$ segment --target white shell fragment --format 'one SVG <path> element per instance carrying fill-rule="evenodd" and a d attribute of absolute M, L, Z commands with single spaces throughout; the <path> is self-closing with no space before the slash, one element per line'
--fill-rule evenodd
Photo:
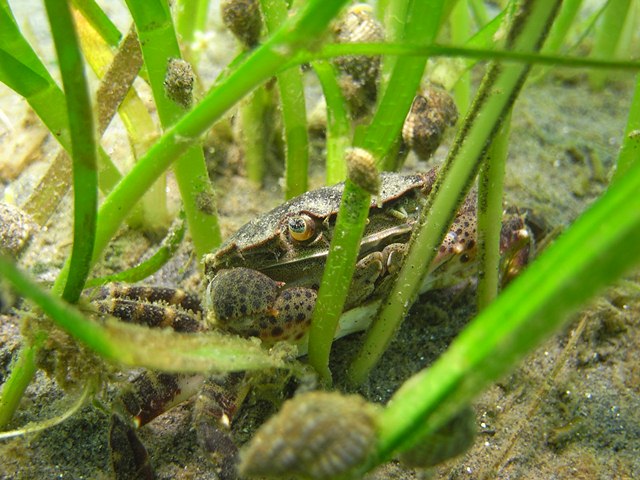
<path fill-rule="evenodd" d="M 374 451 L 376 440 L 375 416 L 377 407 L 357 395 L 344 395 L 334 392 L 308 392 L 286 402 L 280 412 L 261 427 L 247 446 L 241 451 L 239 471 L 242 477 L 295 477 L 315 480 L 347 478 L 354 468 L 362 464 Z"/>

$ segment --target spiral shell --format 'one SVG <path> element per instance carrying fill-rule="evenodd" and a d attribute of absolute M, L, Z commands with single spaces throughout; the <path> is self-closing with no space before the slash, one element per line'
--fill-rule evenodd
<path fill-rule="evenodd" d="M 373 195 L 377 195 L 380 187 L 380 176 L 375 164 L 375 159 L 368 151 L 361 148 L 352 148 L 347 150 L 345 156 L 348 172 L 348 178 L 354 183 L 366 191 Z"/>
<path fill-rule="evenodd" d="M 380 67 L 380 56 L 352 55 L 337 57 L 334 61 L 341 73 L 339 84 L 350 107 L 352 115 L 357 118 L 363 116 L 375 104 L 377 93 L 377 85 Z M 384 41 L 384 30 L 375 17 L 372 8 L 365 4 L 356 4 L 348 9 L 341 19 L 335 24 L 333 29 L 335 40 L 339 43 L 374 42 Z"/>
<path fill-rule="evenodd" d="M 463 453 L 472 446 L 476 436 L 475 413 L 471 407 L 465 407 L 454 417 L 437 431 L 423 439 L 409 449 L 402 452 L 399 458 L 401 462 L 411 467 L 427 468 L 438 464 Z"/>
<path fill-rule="evenodd" d="M 262 19 L 258 0 L 223 0 L 221 3 L 221 14 L 224 25 L 247 47 L 252 47 L 256 45 L 259 39 L 262 27 Z"/>
<path fill-rule="evenodd" d="M 407 146 L 413 149 L 420 159 L 426 160 L 435 152 L 441 141 L 446 128 L 453 125 L 457 122 L 458 112 L 452 97 L 443 89 L 429 85 L 420 94 L 416 95 L 409 113 L 404 123 L 402 131 L 403 139 Z"/>
<path fill-rule="evenodd" d="M 341 43 L 375 42 L 384 40 L 384 35 L 382 27 L 375 17 L 372 7 L 366 4 L 356 4 L 349 8 L 339 23 L 336 24 L 334 28 L 336 40 Z"/>
<path fill-rule="evenodd" d="M 344 395 L 333 392 L 308 392 L 286 402 L 280 412 L 261 427 L 248 445 L 240 452 L 240 476 L 273 478 L 291 476 L 317 480 L 346 478 L 373 453 L 376 441 L 376 430 L 375 415 L 378 408 L 356 395 Z"/>

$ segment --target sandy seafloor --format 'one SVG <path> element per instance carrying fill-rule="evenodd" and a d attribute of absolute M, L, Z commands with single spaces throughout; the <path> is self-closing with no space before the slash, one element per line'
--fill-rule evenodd
<path fill-rule="evenodd" d="M 640 478 L 640 348 L 638 276 L 606 291 L 573 317 L 565 329 L 547 341 L 509 374 L 483 393 L 474 403 L 478 432 L 474 446 L 466 454 L 428 471 L 416 471 L 392 462 L 371 474 L 371 478 L 415 479 L 422 478 L 447 479 L 623 479 Z M 603 191 L 606 184 L 596 178 L 593 159 L 599 159 L 609 176 L 621 141 L 630 98 L 631 76 L 617 74 L 602 92 L 589 89 L 583 72 L 565 72 L 526 86 L 514 109 L 506 184 L 508 204 L 530 210 L 537 223 L 547 230 L 565 227 Z M 48 478 L 111 478 L 107 437 L 109 421 L 108 402 L 120 388 L 116 381 L 64 423 L 36 434 L 0 441 L 0 478 L 15 479 Z M 448 290 L 428 292 L 418 300 L 387 353 L 361 392 L 373 401 L 385 403 L 404 380 L 436 359 L 474 313 L 473 285 L 465 284 Z M 0 161 L 3 197 L 20 201 L 40 174 L 55 144 L 51 141 L 37 142 L 31 155 L 24 154 L 43 130 L 32 122 L 26 104 L 0 85 L 0 108 L 10 122 L 0 123 Z M 158 478 L 215 479 L 211 464 L 198 448 L 191 422 L 192 402 L 186 402 L 140 430 L 140 437 L 147 446 Z M 258 190 L 245 179 L 229 172 L 216 178 L 223 231 L 226 236 L 255 215 L 277 205 L 282 196 L 276 180 L 269 181 L 266 188 Z M 70 248 L 70 199 L 66 199 L 44 229 L 38 230 L 19 264 L 42 282 L 51 282 Z M 40 372 L 29 387 L 11 427 L 49 418 L 67 408 L 78 393 L 65 394 L 47 376 Z M 123 230 L 109 252 L 102 273 L 133 265 L 157 246 L 138 232 Z M 177 286 L 198 292 L 199 280 L 188 237 L 175 258 L 149 283 Z M 0 381 L 4 381 L 20 341 L 19 320 L 14 311 L 0 315 Z M 362 338 L 357 334 L 335 343 L 332 364 L 337 382 Z M 237 435 L 244 438 L 259 422 L 265 402 L 257 396 L 251 398 L 238 420 Z M 129 155 L 117 128 L 108 135 L 107 148 L 115 157 Z M 37 11 L 30 22 L 33 38 L 40 27 Z M 406 169 L 428 168 L 410 157 Z M 434 164 L 442 161 L 448 147 L 439 149 Z M 214 53 L 208 53 L 204 63 L 219 62 Z M 22 156 L 33 159 L 29 165 L 15 164 Z M 124 382 L 126 374 L 111 376 Z M 45 46 L 44 57 L 53 58 Z M 9 179 L 12 167 L 18 176 Z M 572 339 L 579 326 L 581 334 Z"/>

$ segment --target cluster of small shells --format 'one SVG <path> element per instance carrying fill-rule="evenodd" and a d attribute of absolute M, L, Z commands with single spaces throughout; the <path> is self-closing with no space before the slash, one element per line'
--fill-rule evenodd
<path fill-rule="evenodd" d="M 415 98 L 402 130 L 402 137 L 404 145 L 415 152 L 419 159 L 426 160 L 431 157 L 439 145 L 447 127 L 455 124 L 459 116 L 453 99 L 445 90 L 428 84 Z M 381 60 L 381 56 L 359 55 L 345 55 L 332 60 L 339 72 L 338 81 L 352 117 L 355 121 L 361 121 L 371 113 L 376 104 L 379 80 Z M 349 7 L 332 28 L 334 40 L 338 43 L 369 43 L 382 42 L 386 39 L 383 27 L 376 17 L 373 9 L 369 4 L 359 3 Z M 224 0 L 221 5 L 223 22 L 246 47 L 251 48 L 258 43 L 262 25 L 259 0 Z"/>
<path fill-rule="evenodd" d="M 404 124 L 402 134 L 405 145 L 414 151 L 420 159 L 427 160 L 435 152 L 441 141 L 446 128 L 455 124 L 458 118 L 458 113 L 453 99 L 445 90 L 428 84 L 415 98 Z M 367 56 L 353 55 L 335 58 L 334 62 L 340 72 L 339 83 L 354 119 L 361 119 L 370 113 L 376 102 L 381 60 L 379 56 Z M 348 9 L 344 15 L 333 27 L 334 37 L 338 43 L 375 42 L 384 42 L 384 31 L 382 25 L 377 20 L 371 7 L 365 4 L 356 4 Z"/>
<path fill-rule="evenodd" d="M 248 445 L 241 451 L 239 471 L 242 477 L 290 478 L 295 477 L 317 480 L 348 478 L 355 468 L 362 465 L 374 452 L 377 431 L 375 417 L 378 408 L 357 395 L 343 395 L 336 392 L 324 392 L 319 391 L 302 394 L 286 402 L 280 412 L 261 427 Z"/>
<path fill-rule="evenodd" d="M 434 85 L 427 85 L 420 94 L 416 95 L 409 113 L 405 120 L 402 131 L 403 140 L 408 147 L 412 149 L 420 159 L 427 160 L 435 151 L 440 144 L 444 133 L 448 126 L 452 126 L 457 122 L 458 114 L 454 101 L 447 91 Z"/>
<path fill-rule="evenodd" d="M 375 105 L 380 67 L 380 56 L 371 56 L 355 55 L 335 58 L 334 62 L 341 74 L 339 80 L 342 91 L 349 105 L 353 118 L 359 118 L 367 114 L 371 108 Z M 371 7 L 365 4 L 356 4 L 348 9 L 341 19 L 333 26 L 334 39 L 339 43 L 374 42 L 380 42 L 384 40 L 384 31 L 382 26 L 377 20 Z"/>

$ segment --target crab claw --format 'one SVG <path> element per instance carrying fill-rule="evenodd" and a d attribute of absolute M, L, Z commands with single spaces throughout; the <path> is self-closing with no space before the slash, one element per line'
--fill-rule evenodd
<path fill-rule="evenodd" d="M 522 215 L 514 215 L 503 223 L 501 234 L 500 249 L 502 260 L 501 271 L 502 275 L 501 280 L 502 288 L 517 276 L 528 263 L 533 252 L 534 246 L 534 238 Z"/>
<path fill-rule="evenodd" d="M 244 336 L 260 337 L 265 343 L 270 344 L 283 340 L 290 341 L 300 341 L 308 330 L 316 298 L 315 290 L 302 287 L 287 288 L 283 282 L 279 282 L 256 270 L 239 267 L 218 272 L 207 288 L 206 303 L 209 320 L 223 329 Z"/>
<path fill-rule="evenodd" d="M 237 331 L 243 329 L 243 325 L 251 322 L 272 312 L 279 292 L 279 283 L 258 271 L 242 267 L 219 271 L 207 287 L 205 303 L 213 322 L 223 328 Z M 242 324 L 235 324 L 235 322 L 242 322 Z"/>
<path fill-rule="evenodd" d="M 474 214 L 461 214 L 455 220 L 452 226 L 446 235 L 431 265 L 430 270 L 431 274 L 436 271 L 441 272 L 445 271 L 449 274 L 453 274 L 460 270 L 466 269 L 475 256 L 477 248 L 477 223 Z"/>

